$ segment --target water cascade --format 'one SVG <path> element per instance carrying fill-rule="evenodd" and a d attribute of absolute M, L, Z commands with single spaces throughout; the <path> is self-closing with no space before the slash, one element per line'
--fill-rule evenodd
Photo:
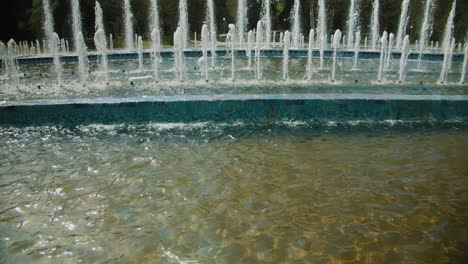
<path fill-rule="evenodd" d="M 359 31 L 359 9 L 359 0 L 350 0 L 350 7 L 348 12 L 347 27 L 347 34 L 346 32 L 347 40 L 347 48 L 350 49 L 353 47 L 354 42 L 353 38 L 355 34 L 355 32 Z"/>
<path fill-rule="evenodd" d="M 133 24 L 132 19 L 133 21 L 133 14 L 131 10 L 130 0 L 124 0 L 124 17 L 125 33 L 125 37 L 126 49 L 130 51 L 134 50 L 134 41 Z"/>
<path fill-rule="evenodd" d="M 400 63 L 399 76 L 399 83 L 403 83 L 405 81 L 408 67 L 407 68 L 407 63 L 408 57 L 411 51 L 410 48 L 409 43 L 410 45 L 409 37 L 407 34 L 404 39 L 402 48 L 401 53 Z"/>
<path fill-rule="evenodd" d="M 79 32 L 77 38 L 77 43 L 76 50 L 78 57 L 78 70 L 82 84 L 84 85 L 87 83 L 88 75 L 88 64 L 87 49 L 82 32 Z"/>
<path fill-rule="evenodd" d="M 371 33 L 370 31 L 371 39 L 371 47 L 372 51 L 377 49 L 377 45 L 379 38 L 379 11 L 380 5 L 379 0 L 374 0 L 373 5 L 373 7 L 371 19 Z M 366 50 L 367 48 L 367 40 L 365 46 Z"/>
<path fill-rule="evenodd" d="M 139 71 L 143 71 L 143 43 L 142 38 L 140 35 L 137 39 L 137 49 L 138 59 L 139 67 Z"/>
<path fill-rule="evenodd" d="M 252 51 L 254 38 L 253 37 L 253 32 L 251 29 L 248 33 L 247 38 L 247 46 L 246 53 L 248 60 L 248 68 L 251 68 L 252 62 Z"/>
<path fill-rule="evenodd" d="M 208 27 L 205 23 L 202 27 L 201 35 L 202 55 L 202 70 L 204 74 L 205 78 L 205 81 L 207 82 L 209 81 L 208 68 L 208 48 L 210 44 L 209 33 Z"/>
<path fill-rule="evenodd" d="M 260 80 L 262 76 L 261 57 L 261 47 L 263 42 L 263 38 L 262 36 L 263 34 L 262 21 L 258 21 L 257 25 L 256 34 L 256 42 L 255 53 L 256 73 L 256 79 L 259 80 Z"/>
<path fill-rule="evenodd" d="M 103 74 L 104 80 L 107 84 L 109 80 L 108 73 L 108 63 L 107 52 L 106 37 L 104 32 L 102 29 L 98 29 L 95 34 L 94 37 L 94 42 L 97 50 L 100 56 L 99 60 L 99 64 L 101 71 L 102 76 Z"/>
<path fill-rule="evenodd" d="M 185 67 L 184 46 L 185 40 L 183 30 L 181 27 L 178 27 L 174 35 L 174 53 L 175 69 L 176 77 L 179 82 L 183 82 L 185 77 Z"/>
<path fill-rule="evenodd" d="M 286 81 L 288 80 L 288 75 L 289 57 L 289 52 L 291 40 L 291 35 L 289 31 L 286 31 L 284 35 L 283 44 L 283 80 Z"/>
<path fill-rule="evenodd" d="M 402 5 L 401 12 L 398 29 L 397 33 L 396 48 L 396 49 L 400 51 L 403 39 L 403 38 L 406 34 L 407 27 L 409 15 L 409 8 L 410 0 L 403 0 Z"/>
<path fill-rule="evenodd" d="M 238 0 L 237 11 L 237 17 L 236 26 L 238 34 L 239 44 L 240 47 L 243 47 L 244 39 L 244 33 L 246 29 L 246 26 L 248 22 L 247 20 L 248 18 L 246 0 Z"/>
<path fill-rule="evenodd" d="M 270 0 L 263 0 L 263 7 L 262 20 L 265 26 L 265 40 L 264 38 L 265 44 L 265 48 L 270 48 L 271 38 L 271 10 L 270 12 L 271 4 Z M 259 34 L 258 32 L 257 30 L 257 34 Z"/>
<path fill-rule="evenodd" d="M 60 38 L 54 31 L 52 41 L 51 51 L 53 58 L 54 69 L 57 77 L 57 81 L 60 86 L 62 83 L 62 67 L 59 54 L 60 48 L 59 49 L 60 43 Z"/>
<path fill-rule="evenodd" d="M 161 35 L 159 29 L 155 28 L 154 27 L 151 33 L 152 47 L 152 55 L 151 55 L 153 67 L 153 75 L 155 82 L 159 82 L 159 66 L 161 58 L 160 59 L 161 39 Z"/>
<path fill-rule="evenodd" d="M 355 38 L 354 51 L 354 64 L 353 69 L 357 69 L 358 66 L 359 56 L 360 47 L 361 37 L 360 31 L 357 31 L 356 34 Z"/>
<path fill-rule="evenodd" d="M 425 52 L 428 41 L 432 33 L 433 20 L 434 8 L 434 0 L 426 0 L 425 10 L 422 24 L 419 36 L 419 52 L 418 67 L 420 70 L 421 66 L 422 56 L 423 52 Z"/>
<path fill-rule="evenodd" d="M 453 54 L 453 50 L 455 47 L 455 39 L 453 38 L 450 44 L 445 46 L 444 52 L 444 56 L 441 73 L 440 76 L 439 81 L 441 84 L 448 83 L 448 75 L 450 70 L 451 58 Z"/>
<path fill-rule="evenodd" d="M 342 33 L 340 30 L 336 30 L 334 35 L 333 46 L 333 56 L 332 75 L 332 82 L 335 82 L 336 62 L 337 56 L 337 51 L 339 48 L 342 35 Z"/>
<path fill-rule="evenodd" d="M 78 49 L 79 43 L 78 36 L 80 32 L 81 34 L 82 28 L 81 17 L 79 0 L 72 0 L 72 20 L 74 43 L 74 47 L 77 52 Z"/>
<path fill-rule="evenodd" d="M 307 80 L 310 82 L 312 80 L 313 68 L 313 60 L 312 62 L 313 54 L 313 48 L 314 38 L 315 33 L 314 29 L 311 29 L 309 33 L 309 39 L 308 52 L 307 71 Z"/>
<path fill-rule="evenodd" d="M 179 0 L 179 8 L 178 6 L 179 14 L 178 27 L 180 27 L 181 32 L 180 32 L 182 40 L 182 48 L 185 49 L 187 48 L 188 40 L 188 19 L 187 4 L 187 0 Z M 213 32 L 210 33 L 213 34 Z"/>
<path fill-rule="evenodd" d="M 453 36 L 454 25 L 454 21 L 456 8 L 456 0 L 454 0 L 451 11 L 447 20 L 446 27 L 445 26 L 444 36 L 442 44 L 442 48 L 445 52 L 448 45 L 449 48 L 450 47 Z"/>
<path fill-rule="evenodd" d="M 54 23 L 52 13 L 50 7 L 49 0 L 43 0 L 44 23 L 44 35 L 46 40 L 48 44 L 48 52 L 52 54 L 54 27 Z"/>
<path fill-rule="evenodd" d="M 465 78 L 467 69 L 468 59 L 468 45 L 466 45 L 464 51 L 464 57 L 462 70 L 461 75 L 460 83 L 463 84 L 465 83 Z"/>
<path fill-rule="evenodd" d="M 231 59 L 231 77 L 232 81 L 235 81 L 235 45 L 236 33 L 236 29 L 234 24 L 230 24 L 228 25 L 229 29 L 227 36 L 226 41 L 227 42 L 231 52 L 230 51 Z"/>
<path fill-rule="evenodd" d="M 391 64 L 392 59 L 392 55 L 394 44 L 394 35 L 395 34 L 391 33 L 389 34 L 388 49 L 386 56 L 386 59 L 385 70 L 389 69 Z"/>
<path fill-rule="evenodd" d="M 378 82 L 382 82 L 384 75 L 385 61 L 387 48 L 388 40 L 388 34 L 385 30 L 381 39 L 381 48 L 380 61 L 378 75 Z"/>
<path fill-rule="evenodd" d="M 292 24 L 291 28 L 292 36 L 292 46 L 297 49 L 300 47 L 301 30 L 301 26 L 300 19 L 301 21 L 300 12 L 300 0 L 295 0 L 291 18 Z"/>

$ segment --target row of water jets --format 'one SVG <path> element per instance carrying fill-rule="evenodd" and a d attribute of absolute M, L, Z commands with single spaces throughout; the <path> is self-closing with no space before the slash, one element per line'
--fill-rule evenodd
<path fill-rule="evenodd" d="M 283 47 L 283 79 L 288 80 L 289 49 L 305 48 L 305 37 L 301 34 L 300 15 L 300 0 L 295 0 L 292 15 L 291 32 L 280 33 L 280 41 L 276 43 L 276 33 L 271 31 L 270 0 L 264 0 L 261 19 L 257 24 L 257 28 L 245 33 L 247 13 L 246 0 L 238 0 L 238 17 L 236 25 L 230 23 L 225 45 L 230 50 L 231 64 L 231 78 L 235 80 L 235 49 L 244 50 L 248 58 L 248 66 L 252 66 L 252 55 L 254 56 L 256 77 L 259 81 L 262 77 L 261 60 L 261 50 L 277 46 Z M 379 0 L 374 0 L 373 7 L 370 48 L 374 50 L 379 49 L 381 55 L 377 81 L 381 82 L 392 58 L 392 50 L 401 51 L 399 81 L 404 82 L 407 70 L 407 59 L 411 52 L 409 36 L 405 35 L 408 19 L 409 0 L 402 1 L 402 11 L 395 44 L 395 35 L 384 32 L 382 36 L 378 36 Z M 331 36 L 330 41 L 333 50 L 332 73 L 331 81 L 335 82 L 336 62 L 336 53 L 342 47 L 354 50 L 354 68 L 358 67 L 359 55 L 362 44 L 359 23 L 359 0 L 351 0 L 347 26 L 347 38 L 338 30 Z M 62 74 L 60 55 L 70 51 L 68 42 L 53 32 L 53 20 L 48 0 L 43 0 L 44 14 L 44 24 L 46 40 L 42 42 L 42 52 L 52 56 L 58 83 L 62 84 Z M 210 54 L 212 67 L 215 67 L 215 56 L 218 43 L 217 38 L 213 0 L 208 0 L 207 5 L 206 23 L 201 30 L 201 41 L 202 57 L 198 60 L 208 82 L 208 63 Z M 174 35 L 174 61 L 177 80 L 184 81 L 186 74 L 184 52 L 188 43 L 188 18 L 186 0 L 179 0 L 179 25 Z M 307 72 L 307 79 L 311 81 L 313 72 L 312 56 L 314 47 L 318 49 L 320 56 L 320 68 L 324 68 L 324 53 L 328 46 L 328 40 L 326 28 L 326 9 L 325 0 L 319 0 L 318 5 L 319 11 L 317 29 L 309 32 Z M 17 64 L 15 59 L 17 54 L 30 55 L 41 53 L 41 42 L 32 43 L 22 42 L 18 45 L 12 40 L 6 44 L 0 42 L 0 53 L 6 73 L 17 85 L 19 81 Z M 82 82 L 86 84 L 88 77 L 87 49 L 81 30 L 81 18 L 78 0 L 72 0 L 72 14 L 75 52 L 78 57 L 78 71 Z M 98 1 L 95 4 L 96 31 L 94 41 L 100 59 L 99 63 L 104 80 L 108 83 L 108 49 L 113 50 L 112 35 L 109 35 L 109 44 L 106 38 L 103 20 L 103 12 Z M 159 80 L 160 53 L 162 48 L 158 7 L 157 0 L 151 0 L 150 23 L 152 45 L 151 50 L 154 75 L 155 81 Z M 440 82 L 447 83 L 455 45 L 453 37 L 454 20 L 456 4 L 455 0 L 447 22 L 442 47 L 444 54 Z M 127 51 L 137 47 L 139 69 L 143 70 L 143 38 L 133 34 L 132 15 L 130 0 L 124 0 L 125 36 Z M 420 55 L 418 66 L 421 66 L 422 55 L 427 49 L 429 37 L 432 31 L 434 0 L 427 0 L 419 41 L 414 44 Z M 466 48 L 461 82 L 464 82 L 466 67 Z M 368 48 L 367 36 L 364 40 L 364 49 Z M 434 50 L 434 43 L 431 41 L 431 49 Z M 435 50 L 439 46 L 436 41 Z M 195 45 L 197 45 L 197 40 L 195 35 Z M 461 43 L 458 51 L 462 50 Z"/>

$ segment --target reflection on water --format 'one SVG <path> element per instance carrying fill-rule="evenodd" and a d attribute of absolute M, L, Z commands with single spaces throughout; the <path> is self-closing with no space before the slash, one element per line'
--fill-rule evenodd
<path fill-rule="evenodd" d="M 425 130 L 400 132 L 387 130 L 347 133 L 308 130 L 291 133 L 274 132 L 235 134 L 225 133 L 204 134 L 202 125 L 192 128 L 198 131 L 197 137 L 172 131 L 163 135 L 156 127 L 146 126 L 147 131 L 127 133 L 116 127 L 83 127 L 71 130 L 51 127 L 18 129 L 0 128 L 0 263 L 51 262 L 83 262 L 183 263 L 198 262 L 241 263 L 292 262 L 297 263 L 337 263 L 341 261 L 368 263 L 420 263 L 461 262 L 467 258 L 468 238 L 468 131 L 464 129 Z"/>

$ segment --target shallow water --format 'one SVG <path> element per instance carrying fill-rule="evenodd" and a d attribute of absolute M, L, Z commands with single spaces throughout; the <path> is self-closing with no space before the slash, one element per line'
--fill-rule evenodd
<path fill-rule="evenodd" d="M 256 130 L 241 124 L 223 125 L 201 124 L 153 124 L 138 126 L 85 126 L 68 129 L 57 127 L 0 128 L 0 263 L 122 262 L 127 263 L 186 263 L 190 261 L 204 263 L 260 263 L 264 262 L 315 263 L 332 263 L 341 261 L 383 263 L 453 263 L 466 261 L 468 244 L 468 130 L 450 126 L 440 129 L 380 127 L 376 129 L 349 129 L 318 128 L 288 124 L 278 128 L 262 127 Z"/>

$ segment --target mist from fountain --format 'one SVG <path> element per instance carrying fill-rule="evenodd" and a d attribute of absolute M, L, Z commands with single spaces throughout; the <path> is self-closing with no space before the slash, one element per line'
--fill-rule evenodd
<path fill-rule="evenodd" d="M 408 68 L 407 61 L 411 51 L 410 48 L 410 44 L 409 37 L 407 34 L 404 39 L 403 44 L 401 51 L 400 63 L 399 74 L 399 83 L 403 83 L 406 80 L 406 76 Z"/>
<path fill-rule="evenodd" d="M 159 82 L 159 66 L 161 58 L 160 59 L 161 39 L 161 35 L 159 31 L 159 29 L 155 28 L 154 27 L 151 33 L 152 47 L 152 54 L 151 54 L 153 70 L 153 76 L 156 83 Z"/>
<path fill-rule="evenodd" d="M 426 2 L 423 20 L 421 28 L 419 35 L 419 51 L 418 68 L 420 69 L 421 67 L 422 55 L 426 50 L 427 43 L 432 33 L 433 22 L 434 8 L 435 8 L 434 4 L 434 0 L 426 0 Z"/>
<path fill-rule="evenodd" d="M 464 56 L 462 70 L 461 75 L 460 84 L 464 84 L 465 82 L 465 78 L 467 70 L 468 58 L 468 45 L 466 45 L 464 51 Z"/>
<path fill-rule="evenodd" d="M 130 0 L 124 0 L 124 17 L 125 37 L 126 49 L 130 51 L 134 51 L 134 41 L 133 24 L 132 19 L 133 21 L 133 14 L 131 10 Z"/>
<path fill-rule="evenodd" d="M 77 43 L 76 50 L 78 57 L 78 70 L 81 82 L 84 85 L 86 85 L 88 78 L 88 64 L 87 49 L 82 32 L 79 32 L 77 38 Z"/>
<path fill-rule="evenodd" d="M 401 9 L 401 13 L 399 23 L 397 34 L 396 45 L 396 49 L 400 51 L 402 43 L 403 42 L 403 38 L 406 34 L 407 27 L 409 16 L 409 8 L 410 0 L 403 0 Z"/>
<path fill-rule="evenodd" d="M 294 0 L 294 4 L 290 20 L 292 23 L 291 27 L 292 39 L 292 46 L 297 49 L 300 47 L 301 30 L 301 26 L 300 19 L 301 21 L 300 12 L 300 0 Z"/>
<path fill-rule="evenodd" d="M 54 22 L 50 6 L 49 0 L 42 0 L 43 4 L 44 20 L 43 29 L 44 27 L 44 37 L 48 44 L 48 52 L 51 53 L 52 47 L 53 45 L 52 40 L 53 42 L 54 26 Z"/>
<path fill-rule="evenodd" d="M 103 30 L 102 29 L 98 29 L 95 34 L 94 37 L 94 42 L 99 55 L 100 55 L 99 60 L 99 66 L 103 77 L 105 82 L 108 83 L 109 81 L 108 61 L 107 54 L 106 36 Z"/>
<path fill-rule="evenodd" d="M 179 14 L 178 26 L 180 29 L 180 37 L 182 38 L 181 42 L 182 46 L 182 50 L 187 48 L 189 38 L 188 37 L 188 30 L 189 26 L 188 22 L 187 1 L 188 0 L 179 0 L 179 4 L 178 9 L 179 11 L 178 16 Z M 213 32 L 210 33 L 213 34 Z"/>
<path fill-rule="evenodd" d="M 371 33 L 370 31 L 371 39 L 371 47 L 372 51 L 377 49 L 377 45 L 379 38 L 379 20 L 380 4 L 379 0 L 374 0 L 373 5 L 373 7 L 371 19 Z M 367 49 L 367 40 L 365 46 L 365 49 Z"/>
<path fill-rule="evenodd" d="M 354 38 L 355 32 L 359 31 L 359 26 L 360 10 L 359 6 L 360 2 L 359 0 L 350 0 L 350 7 L 348 12 L 347 27 L 347 34 L 346 32 L 347 40 L 347 48 L 350 49 L 353 47 L 354 41 L 353 36 Z"/>
<path fill-rule="evenodd" d="M 261 47 L 263 43 L 263 32 L 262 21 L 258 21 L 257 25 L 256 34 L 256 42 L 255 53 L 256 73 L 256 79 L 259 80 L 262 78 L 261 56 Z"/>
<path fill-rule="evenodd" d="M 357 31 L 355 35 L 354 53 L 354 62 L 353 69 L 357 69 L 358 68 L 359 54 L 361 42 L 361 35 L 360 31 Z"/>
<path fill-rule="evenodd" d="M 339 48 L 342 35 L 342 33 L 340 30 L 336 30 L 334 35 L 333 44 L 333 55 L 332 74 L 332 82 L 335 82 L 336 66 L 337 55 L 337 51 Z"/>
<path fill-rule="evenodd" d="M 248 20 L 246 0 L 238 0 L 237 11 L 236 26 L 238 34 L 239 44 L 240 48 L 244 47 L 244 34 L 247 26 Z"/>
<path fill-rule="evenodd" d="M 289 77 L 288 73 L 289 59 L 289 52 L 291 40 L 291 35 L 289 31 L 286 31 L 284 35 L 283 44 L 283 81 L 287 81 Z"/>
<path fill-rule="evenodd" d="M 447 19 L 446 27 L 445 27 L 443 40 L 442 44 L 442 48 L 445 52 L 448 45 L 450 47 L 453 36 L 454 27 L 454 23 L 456 7 L 456 0 L 454 0 L 453 5 L 452 3 L 452 8 Z"/>
<path fill-rule="evenodd" d="M 209 74 L 208 67 L 208 49 L 210 45 L 209 32 L 208 27 L 205 23 L 202 27 L 201 34 L 202 55 L 202 63 L 201 67 L 204 74 L 205 80 L 207 82 L 209 81 L 209 77 L 208 72 Z"/>
<path fill-rule="evenodd" d="M 262 17 L 261 21 L 262 20 L 264 24 L 265 28 L 265 32 L 264 42 L 265 48 L 270 48 L 271 38 L 271 32 L 272 28 L 271 23 L 271 10 L 270 12 L 271 6 L 271 0 L 263 0 Z M 257 30 L 257 34 L 259 34 L 258 32 Z"/>
<path fill-rule="evenodd" d="M 381 39 L 381 48 L 380 61 L 378 75 L 378 82 L 382 82 L 383 81 L 385 65 L 386 54 L 388 42 L 388 34 L 385 30 Z"/>
<path fill-rule="evenodd" d="M 314 29 L 311 29 L 309 33 L 308 55 L 307 66 L 307 81 L 311 82 L 310 81 L 312 80 L 313 70 L 313 60 L 312 62 L 313 54 L 313 45 L 315 36 L 315 32 Z"/>

